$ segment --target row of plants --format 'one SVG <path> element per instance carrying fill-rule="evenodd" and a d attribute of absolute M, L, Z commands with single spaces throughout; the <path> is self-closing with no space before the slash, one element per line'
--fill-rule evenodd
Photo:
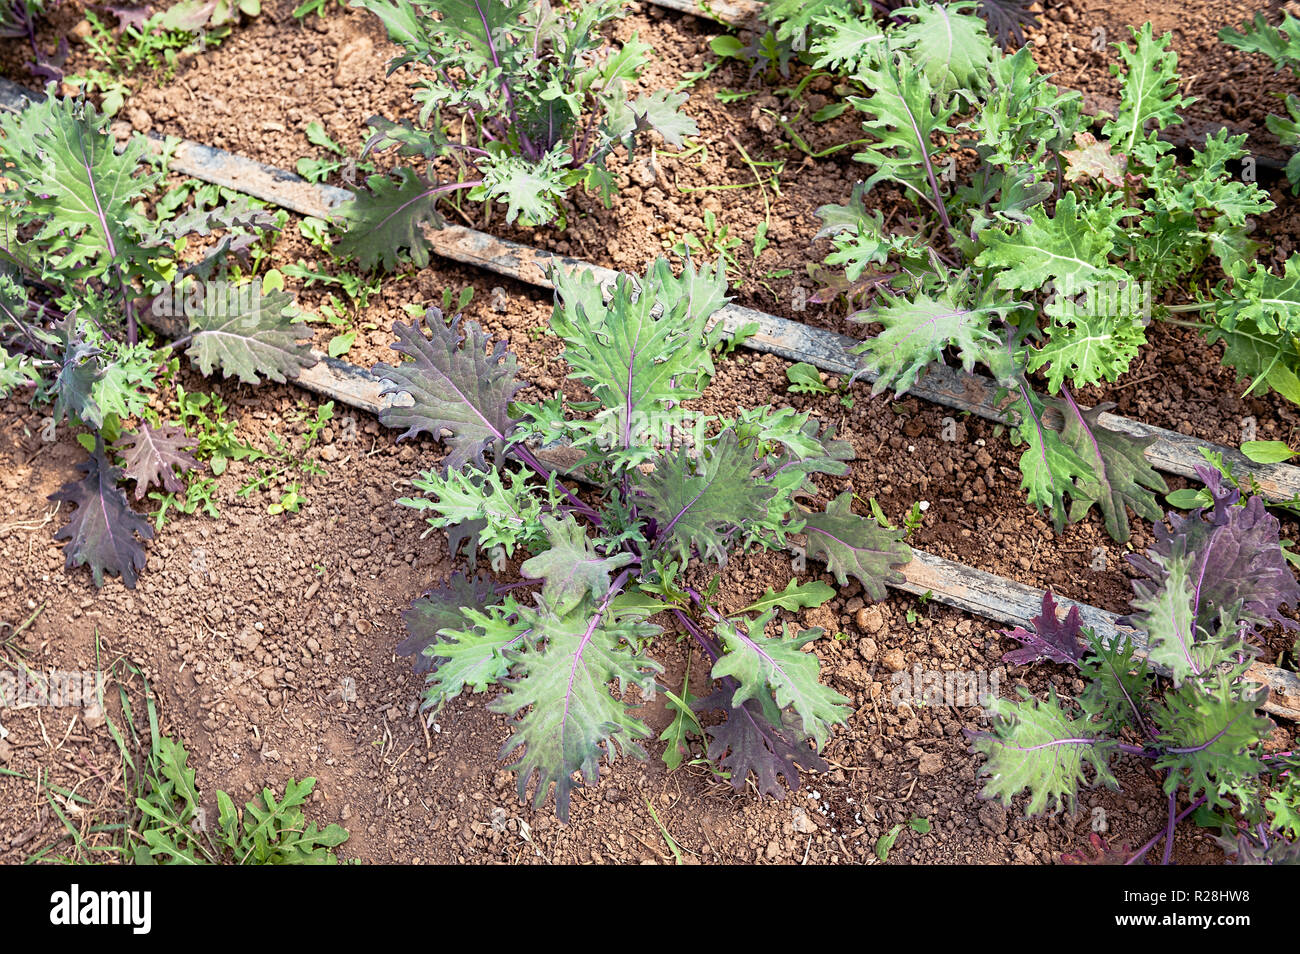
<path fill-rule="evenodd" d="M 1294 290 L 1300 259 L 1293 255 L 1279 275 L 1259 263 L 1262 244 L 1250 236 L 1255 219 L 1274 208 L 1265 190 L 1241 172 L 1246 137 L 1215 133 L 1182 162 L 1162 136 L 1192 100 L 1178 93 L 1177 55 L 1147 27 L 1119 45 L 1120 106 L 1115 117 L 1089 116 L 1079 93 L 1057 88 L 1040 72 L 1026 47 L 1011 55 L 999 48 L 974 3 L 890 5 L 882 12 L 843 0 L 806 5 L 770 4 L 771 42 L 801 48 L 809 70 L 836 75 L 844 99 L 821 112 L 827 120 L 850 108 L 863 114 L 864 148 L 853 157 L 871 170 L 844 205 L 826 205 L 817 212 L 834 250 L 811 272 L 826 285 L 813 301 L 842 298 L 858 309 L 851 317 L 881 330 L 859 348 L 862 368 L 878 375 L 874 391 L 905 392 L 931 365 L 953 354 L 968 371 L 982 365 L 1014 398 L 1007 415 L 1029 503 L 1050 513 L 1058 528 L 1098 507 L 1113 538 L 1128 540 L 1130 511 L 1151 521 L 1161 518 L 1157 495 L 1169 488 L 1143 458 L 1144 442 L 1099 425 L 1105 406 L 1083 409 L 1075 391 L 1116 380 L 1140 353 L 1152 319 L 1195 325 L 1255 391 L 1300 401 L 1300 295 Z M 364 0 L 404 51 L 390 66 L 425 65 L 415 84 L 419 123 L 373 120 L 368 150 L 394 148 L 399 158 L 420 157 L 425 165 L 373 174 L 342 216 L 343 234 L 331 250 L 366 269 L 429 261 L 423 225 L 441 222 L 440 206 L 463 213 L 465 200 L 505 206 L 506 221 L 563 228 L 571 211 L 565 194 L 578 184 L 610 201 L 614 180 L 605 160 L 620 142 L 631 153 L 637 131 L 655 128 L 672 146 L 698 131 L 679 111 L 686 92 L 629 95 L 649 51 L 635 38 L 616 50 L 603 43 L 597 28 L 620 13 L 616 1 L 544 10 L 525 3 L 452 4 Z M 898 189 L 911 208 L 905 224 L 889 228 L 873 197 L 886 186 Z M 1025 22 L 1016 4 L 978 7 L 1008 42 Z"/>
<path fill-rule="evenodd" d="M 1145 634 L 1149 654 L 1143 659 L 1127 636 L 1104 638 L 1082 624 L 1076 607 L 1060 619 L 1050 592 L 1029 629 L 1019 627 L 1005 634 L 1022 645 L 1002 658 L 1017 666 L 1046 661 L 1073 668 L 1086 684 L 1074 700 L 1062 700 L 1050 688 L 1047 698 L 1035 698 L 1022 686 L 1018 698 L 991 700 L 992 728 L 971 735 L 974 750 L 985 755 L 983 794 L 1009 805 L 1017 794 L 1028 793 L 1026 812 L 1031 815 L 1073 808 L 1082 788 L 1119 788 L 1113 765 L 1124 757 L 1142 760 L 1161 776 L 1167 805 L 1165 829 L 1141 847 L 1098 841 L 1102 863 L 1137 863 L 1163 839 L 1162 864 L 1171 861 L 1176 826 L 1185 820 L 1216 831 L 1226 854 L 1237 863 L 1300 863 L 1300 754 L 1266 745 L 1276 726 L 1256 710 L 1270 690 L 1245 674 L 1263 647 L 1262 635 L 1271 627 L 1300 628 L 1281 608 L 1300 606 L 1300 590 L 1279 540 L 1280 525 L 1260 497 L 1244 495 L 1218 470 L 1208 465 L 1198 470 L 1208 504 L 1185 515 L 1173 511 L 1155 525 L 1156 543 L 1144 554 L 1127 556 L 1134 570 L 1132 611 L 1125 621 Z"/>
<path fill-rule="evenodd" d="M 430 312 L 425 330 L 399 325 L 397 350 L 414 362 L 378 369 L 390 392 L 411 395 L 414 405 L 384 412 L 383 422 L 412 434 L 452 433 L 446 469 L 421 474 L 405 504 L 426 511 L 469 565 L 411 606 L 403 650 L 427 673 L 426 708 L 504 684 L 491 708 L 511 716 L 520 794 L 542 801 L 553 787 L 563 817 L 576 774 L 594 782 L 600 756 L 634 751 L 650 732 L 628 705 L 665 690 L 674 719 L 661 738 L 671 768 L 692 756 L 735 785 L 774 795 L 810 766 L 846 701 L 818 683 L 814 660 L 798 651 L 816 632 L 769 637 L 776 611 L 820 605 L 832 591 L 796 581 L 735 614 L 722 611 L 712 588 L 689 582 L 737 550 L 798 544 L 800 555 L 823 559 L 840 583 L 853 574 L 872 598 L 910 557 L 900 535 L 853 513 L 848 494 L 818 512 L 816 475 L 843 472 L 833 447 L 807 417 L 765 408 L 713 420 L 680 407 L 701 394 L 712 371 L 707 319 L 727 293 L 720 271 L 687 264 L 679 278 L 661 261 L 642 281 L 609 288 L 554 273 L 558 299 L 550 327 L 590 401 L 511 405 L 519 385 L 513 360 L 478 331 Z M 950 348 L 969 369 L 981 363 L 1013 394 L 1028 497 L 1061 524 L 1098 505 L 1114 538 L 1129 538 L 1127 508 L 1158 523 L 1164 483 L 1142 457 L 1144 443 L 1101 427 L 1070 390 L 1117 379 L 1143 344 L 1153 298 L 1197 281 L 1193 311 L 1212 308 L 1211 341 L 1225 337 L 1240 371 L 1287 395 L 1290 331 L 1248 234 L 1250 218 L 1272 209 L 1265 191 L 1228 171 L 1245 154 L 1244 137 L 1212 136 L 1182 164 L 1159 135 L 1188 101 L 1177 94 L 1175 55 L 1146 28 L 1120 49 L 1121 110 L 1104 121 L 1084 115 L 1080 94 L 1054 88 L 1025 51 L 1004 54 L 966 4 L 907 6 L 878 21 L 840 4 L 812 8 L 811 67 L 835 71 L 854 91 L 846 105 L 865 113 L 866 148 L 855 157 L 874 169 L 845 205 L 820 210 L 845 296 L 870 306 L 855 317 L 884 327 L 860 349 L 879 386 L 904 391 Z M 1149 633 L 1152 663 L 1173 673 L 1170 686 L 1128 644 L 1103 644 L 1073 616 L 1058 622 L 1050 599 L 1014 663 L 1041 657 L 1082 666 L 1092 679 L 1075 717 L 1056 699 L 994 702 L 995 728 L 974 743 L 988 757 L 986 794 L 1006 800 L 1028 788 L 1030 812 L 1071 802 L 1082 783 L 1115 783 L 1106 760 L 1117 752 L 1147 756 L 1165 775 L 1171 809 L 1164 854 L 1168 861 L 1176 822 L 1201 809 L 1200 823 L 1219 825 L 1240 860 L 1280 860 L 1296 851 L 1294 760 L 1261 754 L 1271 723 L 1254 715 L 1260 691 L 1241 675 L 1258 650 L 1258 631 L 1299 595 L 1273 519 L 1256 496 L 1245 505 L 1217 471 L 1204 471 L 1214 515 L 1175 516 L 1143 567 L 1133 622 Z M 348 216 L 343 250 L 368 248 L 367 266 L 408 247 L 422 261 L 421 226 L 448 192 L 507 203 L 507 220 L 564 225 L 564 187 L 589 181 L 565 154 L 569 178 L 547 177 L 527 145 L 530 111 L 511 108 L 512 79 L 545 75 L 545 45 L 525 44 L 496 72 L 491 43 L 515 26 L 471 25 L 473 60 L 503 121 L 487 132 L 479 118 L 423 112 L 424 129 L 378 124 L 372 144 L 422 156 L 442 174 L 375 176 Z M 662 632 L 647 619 L 664 612 L 711 663 L 716 691 L 701 700 L 657 686 L 647 645 Z M 579 498 L 526 448 L 557 441 L 584 452 L 575 468 L 597 489 Z M 879 183 L 898 185 L 915 206 L 909 229 L 889 233 L 865 197 Z M 523 557 L 518 584 L 475 574 L 479 546 Z M 514 159 L 515 188 L 547 205 L 487 193 L 481 182 L 506 154 Z M 385 23 L 412 57 L 430 54 L 398 14 L 418 5 L 387 4 Z M 446 76 L 420 82 L 425 104 L 453 102 Z M 556 143 L 585 120 L 579 106 L 563 114 Z M 1263 348 L 1262 368 L 1238 357 L 1243 348 Z M 437 167 L 437 159 L 469 153 L 475 159 Z M 1049 397 L 1034 392 L 1033 375 L 1046 381 Z M 1217 587 L 1191 586 L 1212 573 Z M 1124 858 L 1140 860 L 1157 840 Z M 1226 276 L 1211 284 L 1209 262 Z M 518 592 L 536 586 L 531 605 Z"/>

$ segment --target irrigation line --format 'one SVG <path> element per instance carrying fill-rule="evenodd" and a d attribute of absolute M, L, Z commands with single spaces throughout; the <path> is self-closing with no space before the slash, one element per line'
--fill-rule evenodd
<path fill-rule="evenodd" d="M 913 560 L 902 569 L 905 581 L 890 586 L 1000 623 L 1025 626 L 1040 612 L 1044 591 L 913 548 Z M 183 140 L 173 153 L 172 170 L 234 189 L 304 215 L 327 218 L 352 195 L 345 189 L 307 183 L 297 175 L 214 148 Z M 425 231 L 438 255 L 534 285 L 553 287 L 544 277 L 551 267 L 591 270 L 601 282 L 615 279 L 618 272 L 458 226 Z M 743 342 L 744 346 L 844 374 L 858 367 L 846 348 L 856 343 L 853 339 L 736 305 L 727 305 L 720 317 L 729 336 L 745 324 L 758 324 L 760 331 Z M 290 380 L 305 389 L 375 415 L 392 400 L 380 396 L 381 380 L 371 371 L 315 351 L 316 363 Z M 910 393 L 1001 422 L 1005 416 L 993 405 L 994 382 L 940 366 Z M 1246 677 L 1270 688 L 1262 710 L 1300 722 L 1300 675 L 1258 662 L 1246 671 Z M 1158 440 L 1147 452 L 1157 466 L 1180 473 L 1199 443 L 1190 438 L 1110 415 L 1101 416 L 1108 426 L 1140 435 L 1157 434 Z M 1120 624 L 1117 614 L 1063 597 L 1058 600 L 1063 611 L 1077 607 L 1084 623 L 1104 639 L 1127 638 L 1144 657 L 1148 652 L 1144 633 Z M 1229 448 L 1203 444 L 1247 463 L 1262 487 L 1268 479 L 1278 487 L 1288 480 L 1300 490 L 1300 468 L 1256 465 Z M 27 93 L 19 88 L 16 97 L 8 80 L 0 79 L 0 106 L 22 109 Z M 550 462 L 562 469 L 563 457 Z M 1164 441 L 1168 449 L 1154 454 Z"/>

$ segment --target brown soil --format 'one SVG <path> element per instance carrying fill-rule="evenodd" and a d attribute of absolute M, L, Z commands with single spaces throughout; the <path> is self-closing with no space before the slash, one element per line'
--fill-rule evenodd
<path fill-rule="evenodd" d="M 399 445 L 369 417 L 346 423 L 342 406 L 318 453 L 328 475 L 304 482 L 309 502 L 299 515 L 266 516 L 272 495 L 237 496 L 249 468 L 236 462 L 220 481 L 222 518 L 179 518 L 159 533 L 136 591 L 114 580 L 96 592 L 84 570 L 65 571 L 47 495 L 73 476 L 82 453 L 68 433 L 43 443 L 38 413 L 14 400 L 0 405 L 0 642 L 38 608 L 36 622 L 0 652 L 35 669 L 92 667 L 97 637 L 105 658 L 131 658 L 159 693 L 166 729 L 187 741 L 205 799 L 221 787 L 237 795 L 306 775 L 318 777 L 314 816 L 352 830 L 342 854 L 369 862 L 673 861 L 649 804 L 690 861 L 875 862 L 874 843 L 896 824 L 926 817 L 932 832 L 901 836 L 890 862 L 1050 863 L 1083 843 L 1100 807 L 1116 841 L 1141 845 L 1164 824 L 1158 778 L 1135 760 L 1118 763 L 1122 792 L 1085 792 L 1077 816 L 1031 820 L 980 799 L 963 730 L 981 728 L 979 710 L 890 704 L 892 672 L 911 668 L 997 671 L 1004 687 L 1073 693 L 1082 686 L 1061 668 L 1005 669 L 999 659 L 1009 644 L 989 622 L 896 595 L 866 612 L 856 583 L 798 621 L 835 635 L 816 644 L 826 681 L 853 699 L 857 711 L 824 753 L 832 768 L 780 803 L 735 794 L 700 768 L 667 773 L 658 758 L 603 767 L 600 787 L 577 793 L 568 827 L 516 801 L 513 777 L 495 760 L 507 728 L 480 697 L 450 705 L 427 730 L 415 708 L 421 682 L 393 652 L 409 601 L 449 572 L 445 542 L 392 500 L 443 453 L 432 441 Z M 1118 612 L 1130 593 L 1122 555 L 1151 544 L 1151 527 L 1137 519 L 1129 545 L 1115 546 L 1095 517 L 1057 533 L 1024 505 L 1014 451 L 988 421 L 958 417 L 957 441 L 941 440 L 947 410 L 910 398 L 894 403 L 855 392 L 855 407 L 787 394 L 784 360 L 742 352 L 724 362 L 702 407 L 719 411 L 774 402 L 813 410 L 854 445 L 857 458 L 842 485 L 877 499 L 895 522 L 919 499 L 931 504 L 914 546 Z M 738 252 L 741 303 L 836 330 L 856 329 L 829 308 L 795 311 L 793 285 L 825 250 L 811 245 L 818 205 L 844 201 L 861 171 L 843 152 L 814 162 L 791 150 L 764 110 L 790 116 L 797 107 L 767 90 L 726 107 L 715 99 L 717 89 L 768 89 L 730 65 L 697 86 L 688 105 L 709 151 L 683 159 L 665 152 L 625 167 L 613 209 L 580 195 L 568 231 L 508 230 L 496 219 L 494 232 L 634 272 L 713 213 L 747 244 Z M 312 119 L 355 151 L 368 115 L 409 116 L 413 108 L 400 77 L 383 78 L 390 49 L 377 20 L 351 9 L 300 25 L 285 0 L 159 85 L 143 82 L 121 114 L 132 125 L 209 143 L 286 168 L 315 151 L 301 132 Z M 1242 89 L 1283 89 L 1289 79 L 1213 41 L 1219 26 L 1248 19 L 1250 5 L 1165 2 L 1049 7 L 1038 55 L 1063 83 L 1113 94 L 1106 68 L 1113 54 L 1089 50 L 1094 24 L 1117 40 L 1125 23 L 1168 22 L 1204 119 L 1225 118 L 1260 133 L 1269 102 Z M 104 727 L 89 728 L 75 710 L 1 710 L 0 781 L 0 860 L 18 861 L 64 832 L 32 780 L 38 772 L 107 806 L 115 799 L 116 752 Z M 1161 326 L 1129 375 L 1087 399 L 1117 401 L 1122 414 L 1236 445 L 1245 416 L 1255 416 L 1260 439 L 1295 440 L 1296 409 L 1272 399 L 1245 398 L 1214 350 L 1184 330 Z M 510 343 L 537 398 L 570 387 L 554 340 L 542 334 L 550 301 L 537 290 L 438 261 L 420 272 L 388 280 L 362 316 L 349 360 L 367 366 L 385 358 L 404 305 L 438 303 L 444 289 L 475 289 L 466 315 Z M 658 51 L 646 83 L 668 87 L 707 62 L 716 24 L 637 5 L 616 34 L 638 33 Z M 301 391 L 217 384 L 250 444 L 299 430 Z M 754 553 L 727 564 L 721 590 L 736 607 L 792 576 L 784 556 Z M 771 187 L 771 246 L 754 262 L 749 246 L 765 211 L 758 188 L 716 189 L 755 181 L 740 151 L 761 162 L 785 160 L 778 195 Z M 1285 258 L 1297 204 L 1277 186 L 1278 211 L 1261 224 Z M 823 126 L 794 122 L 815 149 L 854 138 L 853 120 Z M 276 248 L 277 263 L 320 258 L 291 222 Z M 1212 841 L 1184 828 L 1175 855 L 1183 863 L 1218 859 Z M 686 657 L 663 639 L 664 683 L 681 682 Z M 309 310 L 322 302 L 319 289 L 294 289 Z M 646 714 L 656 734 L 668 721 L 661 703 Z M 54 22 L 66 30 L 78 15 L 70 4 Z M 74 47 L 73 70 L 90 65 L 84 49 Z M 899 199 L 885 190 L 874 200 L 893 211 Z M 831 92 L 813 84 L 810 107 Z"/>

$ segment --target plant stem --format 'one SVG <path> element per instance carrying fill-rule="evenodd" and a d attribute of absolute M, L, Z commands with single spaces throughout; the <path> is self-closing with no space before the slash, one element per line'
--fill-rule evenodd
<path fill-rule="evenodd" d="M 541 476 L 549 480 L 554 472 L 547 467 L 523 444 L 516 444 L 509 448 L 511 452 Z M 584 502 L 557 478 L 556 484 L 564 493 L 576 510 L 586 516 L 598 527 L 602 525 L 599 514 L 589 505 Z"/>
<path fill-rule="evenodd" d="M 1126 866 L 1136 864 L 1161 838 L 1167 836 L 1172 838 L 1172 830 L 1168 828 L 1163 830 L 1154 836 L 1125 862 Z M 1175 825 L 1187 817 L 1207 801 L 1206 796 L 1201 796 L 1173 819 L 1171 824 Z"/>

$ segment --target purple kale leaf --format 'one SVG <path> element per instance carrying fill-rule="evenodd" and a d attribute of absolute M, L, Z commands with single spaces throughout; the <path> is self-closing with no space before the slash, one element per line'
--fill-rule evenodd
<path fill-rule="evenodd" d="M 1081 848 L 1062 854 L 1060 860 L 1063 865 L 1111 866 L 1127 864 L 1133 853 L 1127 842 L 1112 845 L 1106 838 L 1095 832 L 1089 832 L 1089 841 L 1092 850 Z"/>
<path fill-rule="evenodd" d="M 726 678 L 719 689 L 691 705 L 699 714 L 721 709 L 726 715 L 725 722 L 705 727 L 709 740 L 706 753 L 708 759 L 729 773 L 732 786 L 738 791 L 743 790 L 752 773 L 759 794 L 783 800 L 785 792 L 777 779 L 782 776 L 791 791 L 797 790 L 800 784 L 798 768 L 826 772 L 828 766 L 795 728 L 786 724 L 770 695 L 762 693 L 737 705 L 733 705 L 738 683 Z"/>
<path fill-rule="evenodd" d="M 177 30 L 197 34 L 212 18 L 214 26 L 221 25 L 213 17 L 220 4 L 220 0 L 182 0 L 166 11 L 158 25 L 161 30 Z M 221 22 L 231 18 L 227 15 Z"/>
<path fill-rule="evenodd" d="M 224 282 L 202 297 L 200 305 L 186 311 L 194 339 L 186 352 L 202 374 L 211 375 L 218 366 L 226 379 L 234 375 L 246 384 L 257 385 L 263 377 L 279 383 L 297 377 L 302 369 L 314 366 L 318 362 L 308 346 L 298 343 L 311 337 L 311 331 L 298 318 L 290 295 L 281 288 L 262 294 L 255 282 L 239 286 Z"/>
<path fill-rule="evenodd" d="M 987 21 L 990 34 L 1005 51 L 1014 42 L 1016 46 L 1023 46 L 1025 41 L 1024 27 L 1037 27 L 1039 22 L 1030 9 L 1031 0 L 980 0 L 978 9 L 979 15 Z"/>
<path fill-rule="evenodd" d="M 484 467 L 484 451 L 491 442 L 504 442 L 515 427 L 507 406 L 523 384 L 517 380 L 516 357 L 506 352 L 505 342 L 498 342 L 489 354 L 485 350 L 491 339 L 473 322 L 466 323 L 464 339 L 460 333 L 460 317 L 446 324 L 439 309 L 430 308 L 424 319 L 431 336 L 425 337 L 418 322 L 393 325 L 399 340 L 390 347 L 414 360 L 395 367 L 380 363 L 373 372 L 385 380 L 381 395 L 409 394 L 412 404 L 386 406 L 380 413 L 380 422 L 389 427 L 404 428 L 399 440 L 425 432 L 438 439 L 445 428 L 451 435 L 445 439 L 450 449 L 446 465 L 459 470 L 472 461 Z"/>
<path fill-rule="evenodd" d="M 74 339 L 68 342 L 63 362 L 52 388 L 55 395 L 53 414 L 56 421 L 76 416 L 86 423 L 99 427 L 103 422 L 103 413 L 92 397 L 93 388 L 103 375 L 103 369 L 99 360 L 100 350 L 87 342 Z"/>
<path fill-rule="evenodd" d="M 1061 438 L 1093 472 L 1077 480 L 1078 493 L 1072 501 L 1069 517 L 1072 522 L 1083 518 L 1095 502 L 1102 512 L 1107 530 L 1112 539 L 1122 543 L 1129 539 L 1130 527 L 1126 508 L 1151 521 L 1158 522 L 1162 515 L 1153 492 L 1166 493 L 1169 487 L 1146 459 L 1144 451 L 1155 440 L 1154 436 L 1140 438 L 1100 426 L 1100 416 L 1114 404 L 1102 404 L 1085 411 L 1080 409 L 1066 388 L 1061 390 L 1065 400 L 1058 405 L 1066 420 Z"/>
<path fill-rule="evenodd" d="M 1252 496 L 1244 506 L 1239 505 L 1240 494 L 1211 467 L 1196 468 L 1214 502 L 1212 508 L 1198 508 L 1184 517 L 1172 511 L 1167 516 L 1171 529 L 1155 523 L 1156 544 L 1143 556 L 1132 554 L 1126 558 L 1145 577 L 1133 580 L 1137 600 L 1149 601 L 1166 585 L 1168 563 L 1175 550 L 1191 557 L 1190 576 L 1197 626 L 1207 632 L 1218 631 L 1221 610 L 1233 611 L 1239 604 L 1238 619 L 1254 628 L 1277 624 L 1294 630 L 1300 626 L 1280 613 L 1281 605 L 1300 606 L 1300 591 L 1280 545 L 1280 524 L 1259 496 Z"/>
<path fill-rule="evenodd" d="M 455 572 L 443 586 L 430 589 L 402 614 L 409 636 L 398 645 L 396 651 L 399 656 L 415 656 L 414 668 L 418 674 L 436 669 L 437 655 L 432 649 L 440 640 L 439 631 L 445 629 L 460 629 L 465 627 L 466 621 L 461 611 L 461 607 L 480 608 L 499 603 L 500 598 L 490 578 L 483 574 L 470 578 L 460 572 Z"/>
<path fill-rule="evenodd" d="M 131 509 L 125 493 L 117 486 L 124 474 L 109 462 L 100 439 L 94 453 L 80 466 L 85 476 L 80 480 L 69 482 L 47 499 L 54 501 L 72 503 L 77 508 L 67 523 L 55 533 L 54 539 L 68 541 L 65 547 L 67 568 L 89 564 L 96 586 L 102 586 L 104 573 L 120 574 L 125 587 L 134 588 L 138 573 L 146 563 L 145 549 L 136 539 L 136 533 L 144 540 L 152 539 L 154 529 L 145 518 Z"/>
<path fill-rule="evenodd" d="M 118 20 L 117 32 L 121 33 L 133 28 L 143 36 L 145 30 L 145 26 L 152 13 L 152 8 L 147 5 L 117 5 L 109 3 L 98 8 L 113 15 Z"/>
<path fill-rule="evenodd" d="M 1300 865 L 1300 841 L 1288 839 L 1281 833 L 1274 831 L 1267 831 L 1267 837 L 1257 838 L 1251 833 L 1243 831 L 1238 833 L 1236 838 L 1220 836 L 1216 839 L 1224 851 L 1227 860 L 1231 863 L 1241 865 Z"/>
<path fill-rule="evenodd" d="M 135 499 L 141 499 L 149 487 L 156 484 L 173 493 L 182 493 L 186 487 L 178 474 L 200 468 L 200 463 L 188 452 L 196 447 L 196 443 L 178 426 L 166 425 L 156 428 L 142 422 L 138 431 L 124 435 L 123 441 L 114 448 L 123 458 L 125 465 L 125 475 L 136 482 Z"/>
<path fill-rule="evenodd" d="M 1030 620 L 1032 631 L 1019 626 L 1003 634 L 1023 644 L 1021 648 L 1006 652 L 1002 658 L 1005 663 L 1016 665 L 1027 665 L 1043 659 L 1077 666 L 1087 651 L 1087 645 L 1081 635 L 1082 625 L 1078 606 L 1072 607 L 1063 620 L 1057 618 L 1054 595 L 1049 591 L 1043 594 L 1041 613 Z"/>
<path fill-rule="evenodd" d="M 829 504 L 823 513 L 806 513 L 807 556 L 824 561 L 840 585 L 845 585 L 848 575 L 856 576 L 870 599 L 884 599 L 886 583 L 902 582 L 906 579 L 898 569 L 912 560 L 910 548 L 902 541 L 903 531 L 885 530 L 873 519 L 856 515 L 852 511 L 852 494 L 846 491 Z"/>
<path fill-rule="evenodd" d="M 344 204 L 338 216 L 346 231 L 334 248 L 341 257 L 355 257 L 363 270 L 371 270 L 380 265 L 386 272 L 395 269 L 400 261 L 399 250 L 409 248 L 411 261 L 419 268 L 427 267 L 429 259 L 429 243 L 422 232 L 425 225 L 441 226 L 442 220 L 435 207 L 436 196 L 447 189 L 429 183 L 411 169 L 400 167 L 394 170 L 397 182 L 390 176 L 377 174 L 367 177 L 366 188 L 356 189 L 355 199 Z"/>

